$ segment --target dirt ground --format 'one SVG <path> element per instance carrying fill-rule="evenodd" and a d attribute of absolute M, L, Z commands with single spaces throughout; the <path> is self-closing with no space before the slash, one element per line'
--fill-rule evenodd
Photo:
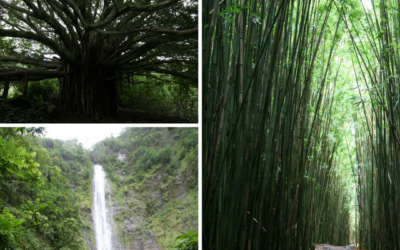
<path fill-rule="evenodd" d="M 315 250 L 355 250 L 357 249 L 353 246 L 334 246 L 326 244 L 319 244 L 321 245 L 316 245 L 316 246 Z"/>
<path fill-rule="evenodd" d="M 178 117 L 169 117 L 156 114 L 151 114 L 133 110 L 120 108 L 117 116 L 113 117 L 95 117 L 82 114 L 75 114 L 64 111 L 57 107 L 56 107 L 49 111 L 49 106 L 55 106 L 54 104 L 48 103 L 33 107 L 28 103 L 24 103 L 25 100 L 19 100 L 19 102 L 13 103 L 0 99 L 0 123 L 194 123 L 196 122 L 186 120 Z"/>

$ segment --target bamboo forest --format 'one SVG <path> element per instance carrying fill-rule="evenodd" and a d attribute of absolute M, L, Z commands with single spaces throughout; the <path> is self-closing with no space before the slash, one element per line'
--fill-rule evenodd
<path fill-rule="evenodd" d="M 372 249 L 400 249 L 400 112 L 400 29 L 399 0 L 225 0 L 219 1 L 203 0 L 202 5 L 202 108 L 203 140 L 202 199 L 202 245 L 204 249 Z"/>

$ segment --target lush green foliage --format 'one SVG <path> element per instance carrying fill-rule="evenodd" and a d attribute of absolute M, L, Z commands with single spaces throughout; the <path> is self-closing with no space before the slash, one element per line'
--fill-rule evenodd
<path fill-rule="evenodd" d="M 1 249 L 13 248 L 18 244 L 14 241 L 16 237 L 20 237 L 23 233 L 24 227 L 21 225 L 24 223 L 24 219 L 16 219 L 14 215 L 10 214 L 8 208 L 4 208 L 2 213 L 0 216 L 0 245 Z"/>
<path fill-rule="evenodd" d="M 121 107 L 127 108 L 131 108 L 145 112 L 153 113 L 175 117 L 180 117 L 192 121 L 197 121 L 198 107 L 198 91 L 197 86 L 187 84 L 178 78 L 170 77 L 162 80 L 158 75 L 156 78 L 140 76 L 135 76 L 134 79 L 142 84 L 131 84 L 128 82 L 122 82 L 119 91 Z"/>
<path fill-rule="evenodd" d="M 59 84 L 57 80 L 55 79 L 47 79 L 40 81 L 36 81 L 29 84 L 29 87 L 27 91 L 27 97 L 32 100 L 38 103 L 40 103 L 44 101 L 48 101 L 52 98 L 57 98 L 59 93 Z M 10 99 L 11 98 L 17 95 L 22 95 L 23 89 L 23 88 L 22 84 L 18 84 L 13 92 L 13 95 L 10 95 Z"/>
<path fill-rule="evenodd" d="M 133 243 L 137 244 L 146 238 L 152 238 L 157 246 L 162 247 L 172 244 L 177 235 L 198 227 L 197 216 L 198 191 L 197 176 L 198 133 L 196 128 L 179 128 L 170 130 L 166 128 L 128 128 L 117 138 L 112 137 L 98 143 L 91 152 L 83 148 L 76 139 L 66 141 L 44 138 L 39 138 L 44 130 L 40 128 L 0 128 L 0 222 L 0 249 L 53 249 L 72 250 L 89 248 L 95 244 L 91 211 L 92 205 L 92 195 L 93 161 L 103 164 L 112 188 L 114 203 L 128 208 L 121 214 L 116 215 L 118 238 L 127 246 Z M 139 219 L 137 233 L 134 239 L 121 230 L 125 226 L 131 226 L 134 222 L 124 223 L 133 217 Z M 118 154 L 123 152 L 127 155 L 125 160 L 118 160 Z M 192 240 L 194 241 L 193 233 L 189 233 Z"/>
<path fill-rule="evenodd" d="M 166 248 L 178 249 L 176 250 L 185 249 L 198 249 L 198 232 L 191 230 L 190 231 L 184 234 L 180 235 L 175 238 L 176 242 L 176 243 L 170 245 Z"/>
<path fill-rule="evenodd" d="M 79 207 L 76 203 L 77 196 L 70 187 L 71 181 L 67 178 L 75 176 L 71 173 L 63 172 L 60 167 L 54 164 L 47 150 L 41 146 L 42 142 L 49 144 L 54 144 L 52 140 L 41 140 L 36 136 L 43 131 L 39 129 L 8 128 L 0 128 L 1 155 L 0 176 L 0 208 L 2 212 L 0 216 L 1 232 L 0 245 L 6 249 L 85 249 L 81 232 L 82 222 L 79 211 Z M 60 154 L 59 159 L 64 160 Z"/>
<path fill-rule="evenodd" d="M 198 50 L 198 5 L 196 0 L 181 1 L 171 0 L 150 2 L 145 0 L 130 2 L 119 0 L 108 1 L 96 0 L 91 2 L 75 1 L 66 2 L 39 0 L 34 4 L 27 0 L 15 2 L 6 0 L 0 2 L 0 63 L 2 73 L 0 81 L 17 85 L 20 81 L 28 84 L 32 98 L 39 101 L 46 98 L 44 94 L 57 94 L 58 104 L 70 111 L 95 115 L 114 116 L 118 114 L 118 101 L 121 106 L 133 108 L 148 112 L 182 117 L 194 122 L 197 118 Z M 19 84 L 13 94 L 18 94 L 21 88 Z M 44 79 L 58 79 L 53 81 L 41 81 Z M 59 83 L 59 94 L 58 89 L 53 82 Z M 34 85 L 31 81 L 40 81 Z"/>

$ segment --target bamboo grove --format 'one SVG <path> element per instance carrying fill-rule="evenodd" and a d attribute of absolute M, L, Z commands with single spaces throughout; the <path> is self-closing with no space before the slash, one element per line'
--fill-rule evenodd
<path fill-rule="evenodd" d="M 364 25 L 362 32 L 357 30 L 353 19 L 345 20 L 349 28 L 349 32 L 352 37 L 363 37 L 363 39 L 351 39 L 356 59 L 352 62 L 356 65 L 354 71 L 360 106 L 359 110 L 353 115 L 355 135 L 358 179 L 358 207 L 360 216 L 359 225 L 359 243 L 369 249 L 400 249 L 400 208 L 399 193 L 400 181 L 399 177 L 400 167 L 399 115 L 400 110 L 398 106 L 400 97 L 399 79 L 400 67 L 399 57 L 400 53 L 400 17 L 398 12 L 400 1 L 372 1 L 372 9 L 368 10 L 364 5 L 362 17 Z"/>
<path fill-rule="evenodd" d="M 399 78 L 400 74 L 400 2 L 393 0 L 366 1 L 362 0 L 261 0 L 245 1 L 226 0 L 217 2 L 203 0 L 203 217 L 203 249 L 313 249 L 314 244 L 327 243 L 337 245 L 356 244 L 362 249 L 400 249 L 400 180 L 399 176 L 400 162 L 399 106 L 400 96 Z"/>
<path fill-rule="evenodd" d="M 330 134 L 336 79 L 340 69 L 340 63 L 333 60 L 338 42 L 337 35 L 340 16 L 332 17 L 331 13 L 336 7 L 334 1 L 304 1 L 272 0 L 236 1 L 227 0 L 223 1 L 203 1 L 203 208 L 203 247 L 207 249 L 310 249 L 314 243 L 325 242 L 336 244 L 345 244 L 349 242 L 349 231 L 350 211 L 345 205 L 349 202 L 349 194 L 341 187 L 342 180 L 335 170 L 340 161 L 335 152 L 340 142 L 331 139 Z M 325 32 L 328 21 L 335 23 L 333 31 Z"/>

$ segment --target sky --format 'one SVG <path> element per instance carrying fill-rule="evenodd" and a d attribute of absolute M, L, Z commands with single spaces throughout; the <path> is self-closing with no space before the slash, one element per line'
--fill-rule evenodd
<path fill-rule="evenodd" d="M 362 0 L 363 5 L 364 5 L 367 10 L 371 10 L 372 8 L 371 0 Z"/>
<path fill-rule="evenodd" d="M 88 124 L 82 124 L 80 125 L 53 125 L 50 127 L 46 127 L 45 138 L 60 139 L 62 140 L 77 139 L 78 143 L 82 143 L 84 148 L 88 149 L 98 142 L 112 135 L 116 137 L 119 135 L 123 128 L 128 127 L 125 125 L 119 125 L 115 124 L 111 125 L 103 124 L 96 125 Z"/>

